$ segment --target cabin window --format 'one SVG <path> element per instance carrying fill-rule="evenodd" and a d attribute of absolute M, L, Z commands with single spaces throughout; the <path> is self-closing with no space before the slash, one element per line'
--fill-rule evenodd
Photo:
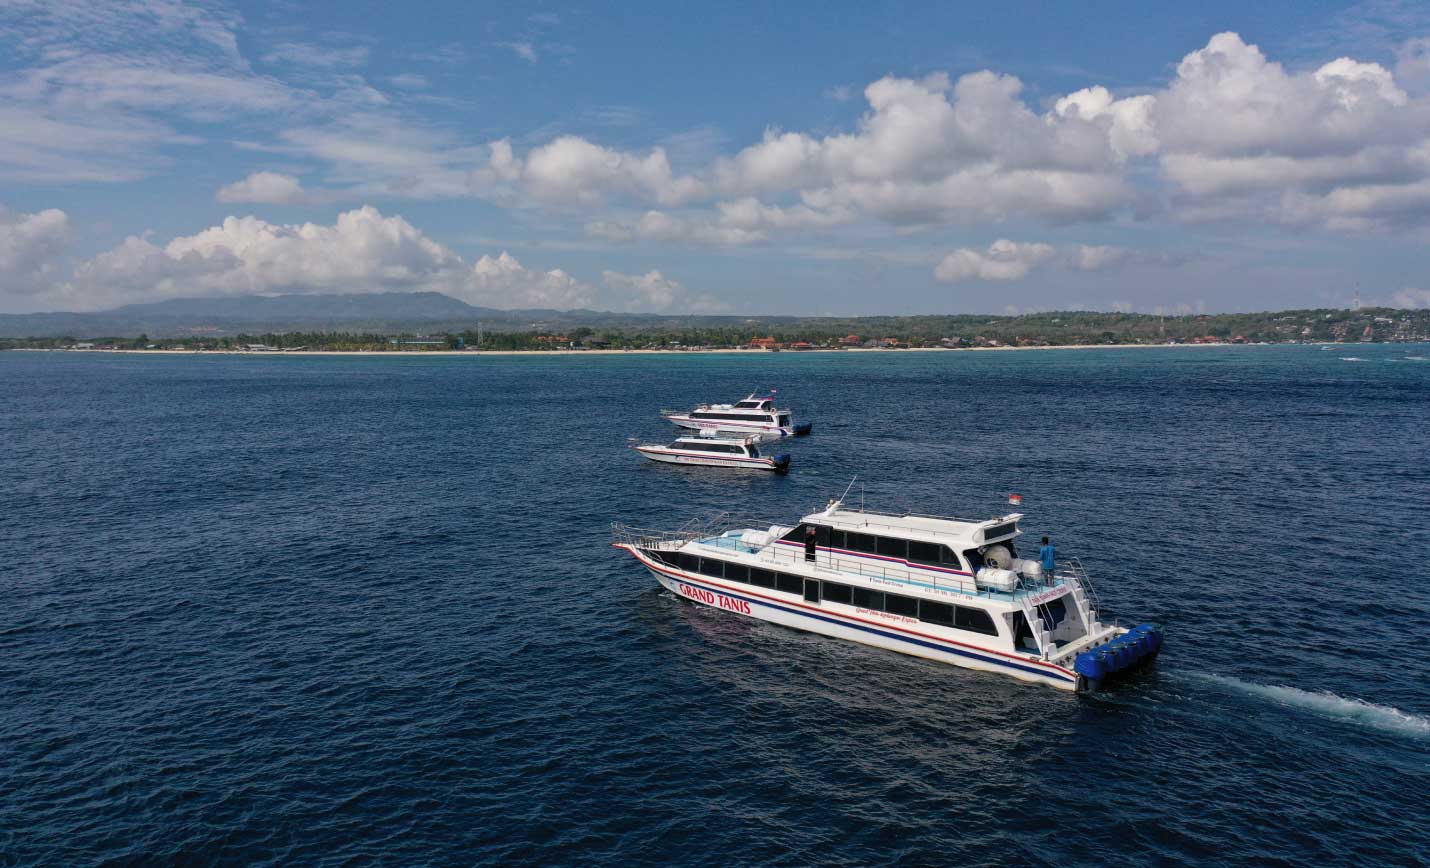
<path fill-rule="evenodd" d="M 918 599 L 897 594 L 885 593 L 885 611 L 890 613 L 914 618 L 918 618 Z"/>
<path fill-rule="evenodd" d="M 726 562 L 724 568 L 724 578 L 728 580 L 745 583 L 749 583 L 749 569 L 746 565 Z"/>
<path fill-rule="evenodd" d="M 925 599 L 919 599 L 919 619 L 926 622 L 947 626 L 952 626 L 954 622 L 954 607 L 950 604 L 942 603 Z"/>
<path fill-rule="evenodd" d="M 992 526 L 983 530 L 983 539 L 987 542 L 991 542 L 999 537 L 1013 533 L 1016 529 L 1016 522 L 1011 522 L 1000 525 Z"/>
<path fill-rule="evenodd" d="M 908 560 L 920 563 L 937 565 L 943 562 L 943 556 L 944 546 L 934 543 L 913 540 L 909 542 Z"/>
<path fill-rule="evenodd" d="M 698 448 L 711 452 L 730 453 L 743 454 L 743 449 L 740 445 L 711 443 L 699 444 Z"/>
<path fill-rule="evenodd" d="M 851 603 L 851 590 L 850 586 L 825 581 L 822 585 L 822 595 L 824 600 L 829 601 L 847 604 Z"/>
<path fill-rule="evenodd" d="M 678 556 L 678 564 L 681 569 L 688 572 L 699 572 L 699 558 L 694 555 L 681 552 Z"/>
<path fill-rule="evenodd" d="M 799 524 L 780 538 L 784 541 L 796 542 L 802 545 L 805 535 L 805 524 Z"/>
<path fill-rule="evenodd" d="M 841 530 L 831 529 L 829 545 L 834 548 L 844 549 L 846 546 L 845 532 Z"/>
<path fill-rule="evenodd" d="M 880 611 L 884 610 L 884 592 L 860 587 L 852 587 L 852 604 L 859 607 Z"/>
<path fill-rule="evenodd" d="M 955 627 L 972 632 L 993 636 L 997 636 L 998 632 L 990 615 L 984 610 L 960 606 L 955 606 Z"/>
<path fill-rule="evenodd" d="M 907 559 L 908 547 L 906 540 L 886 537 L 877 537 L 877 554 L 897 558 L 901 560 Z"/>
<path fill-rule="evenodd" d="M 708 558 L 700 558 L 699 572 L 705 575 L 718 578 L 723 577 L 723 569 L 724 563 L 719 560 Z"/>
<path fill-rule="evenodd" d="M 777 589 L 780 591 L 793 594 L 803 594 L 804 584 L 802 577 L 789 574 L 779 573 L 777 576 Z"/>
<path fill-rule="evenodd" d="M 790 416 L 786 414 L 779 416 L 778 424 L 786 427 L 790 425 Z"/>
<path fill-rule="evenodd" d="M 1036 608 L 1046 629 L 1050 631 L 1054 630 L 1067 616 L 1067 609 L 1064 597 Z"/>
<path fill-rule="evenodd" d="M 776 420 L 777 421 L 775 416 L 772 415 L 767 417 L 767 421 L 771 423 L 776 423 Z"/>
<path fill-rule="evenodd" d="M 820 600 L 820 581 L 807 578 L 804 585 L 804 599 L 809 602 L 818 603 Z"/>
<path fill-rule="evenodd" d="M 847 548 L 854 551 L 872 553 L 876 551 L 876 538 L 871 535 L 850 532 L 846 534 Z"/>
<path fill-rule="evenodd" d="M 769 588 L 774 588 L 776 585 L 776 574 L 768 570 L 757 568 L 749 568 L 749 583 L 760 587 Z"/>
<path fill-rule="evenodd" d="M 752 422 L 758 422 L 763 420 L 759 417 L 749 413 L 736 413 L 704 411 L 698 411 L 690 414 L 690 418 L 696 419 L 713 420 L 730 420 Z"/>

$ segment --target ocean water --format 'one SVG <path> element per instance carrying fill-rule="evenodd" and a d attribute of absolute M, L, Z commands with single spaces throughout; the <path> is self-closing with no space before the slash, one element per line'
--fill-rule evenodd
<path fill-rule="evenodd" d="M 170 357 L 0 352 L 0 865 L 324 864 L 759 865 L 1416 865 L 1430 860 L 1430 368 L 1423 345 L 814 355 L 418 358 Z M 1083 697 L 775 627 L 674 599 L 608 539 L 612 520 L 667 527 L 720 509 L 792 522 L 857 478 L 851 501 L 936 512 L 999 515 L 1012 491 L 1024 495 L 1025 529 L 1084 559 L 1109 616 L 1165 623 L 1169 638 L 1156 669 L 1117 690 Z M 816 428 L 793 444 L 789 477 L 659 466 L 626 449 L 628 437 L 668 437 L 656 410 L 737 396 L 771 386 Z"/>

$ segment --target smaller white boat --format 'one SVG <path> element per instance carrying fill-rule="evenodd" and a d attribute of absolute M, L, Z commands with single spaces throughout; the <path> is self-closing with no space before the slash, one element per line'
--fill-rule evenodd
<path fill-rule="evenodd" d="M 652 460 L 676 464 L 762 470 L 784 473 L 788 471 L 790 456 L 786 454 L 772 457 L 761 454 L 756 436 L 734 437 L 717 437 L 711 433 L 680 437 L 668 445 L 652 444 L 637 445 L 633 448 Z"/>
<path fill-rule="evenodd" d="M 791 410 L 777 408 L 773 391 L 765 396 L 753 393 L 735 404 L 703 404 L 689 411 L 661 410 L 661 416 L 679 427 L 704 432 L 716 432 L 743 435 L 756 435 L 768 439 L 810 434 L 812 423 L 794 423 Z"/>

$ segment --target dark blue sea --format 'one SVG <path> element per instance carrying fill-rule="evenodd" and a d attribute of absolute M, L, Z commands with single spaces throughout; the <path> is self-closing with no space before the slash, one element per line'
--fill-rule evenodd
<path fill-rule="evenodd" d="M 0 865 L 371 865 L 788 866 L 1425 865 L 1430 848 L 1430 347 L 1381 345 L 1011 352 L 513 357 L 200 357 L 0 352 Z M 1109 618 L 1162 621 L 1169 635 L 1157 668 L 1117 690 L 1084 697 L 776 627 L 675 599 L 609 541 L 612 520 L 667 527 L 723 509 L 793 522 L 857 478 L 868 506 L 994 516 L 1022 493 L 1026 528 L 1084 560 Z M 789 447 L 790 476 L 659 466 L 626 449 L 628 437 L 667 437 L 657 409 L 737 397 L 770 386 L 816 427 Z"/>

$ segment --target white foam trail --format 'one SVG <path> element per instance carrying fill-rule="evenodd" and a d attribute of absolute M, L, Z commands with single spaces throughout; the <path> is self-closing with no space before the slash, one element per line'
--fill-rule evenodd
<path fill-rule="evenodd" d="M 1356 357 L 1340 357 L 1340 360 L 1344 361 L 1353 362 L 1362 362 L 1366 360 L 1364 358 Z"/>
<path fill-rule="evenodd" d="M 1313 692 L 1286 686 L 1264 685 L 1240 680 L 1233 677 L 1207 674 L 1200 677 L 1251 695 L 1271 700 L 1279 704 L 1312 712 L 1321 716 L 1357 723 L 1373 729 L 1430 738 L 1430 719 L 1405 712 L 1392 707 L 1378 705 L 1358 699 L 1342 697 L 1330 692 Z"/>

